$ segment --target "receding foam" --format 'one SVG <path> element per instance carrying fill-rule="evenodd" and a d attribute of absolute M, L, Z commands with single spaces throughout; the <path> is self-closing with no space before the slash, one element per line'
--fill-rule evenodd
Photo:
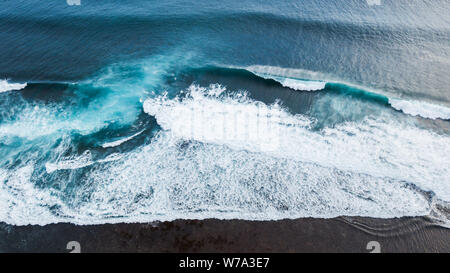
<path fill-rule="evenodd" d="M 309 217 L 327 218 L 344 215 L 388 218 L 405 216 L 436 215 L 433 204 L 449 202 L 450 149 L 448 136 L 440 135 L 381 117 L 346 123 L 318 131 L 311 130 L 311 119 L 301 115 L 292 115 L 277 104 L 269 105 L 249 99 L 245 93 L 229 93 L 220 85 L 201 87 L 192 85 L 183 97 L 169 98 L 164 95 L 145 99 L 144 110 L 155 118 L 162 128 L 148 144 L 122 154 L 95 160 L 88 151 L 77 157 L 55 158 L 45 165 L 50 175 L 63 170 L 72 194 L 60 191 L 64 188 L 41 188 L 33 182 L 34 162 L 28 161 L 8 170 L 0 169 L 0 220 L 10 224 L 20 225 L 65 222 L 88 224 L 161 221 L 179 219 L 203 219 L 207 218 L 261 220 Z M 71 146 L 68 142 L 57 147 L 59 155 Z M 82 183 L 72 170 L 82 168 Z M 255 129 L 258 134 L 250 135 L 247 127 Z"/>
<path fill-rule="evenodd" d="M 102 144 L 102 147 L 105 148 L 115 147 L 121 145 L 121 144 L 126 142 L 130 140 L 144 132 L 144 130 L 141 130 L 141 131 L 132 135 L 128 137 L 123 138 L 115 141 L 109 142 Z"/>
<path fill-rule="evenodd" d="M 360 123 L 349 122 L 317 132 L 310 130 L 311 120 L 305 116 L 290 114 L 276 104 L 270 106 L 254 101 L 239 93 L 232 96 L 223 96 L 223 87 L 214 84 L 208 88 L 193 86 L 188 91 L 190 95 L 184 100 L 177 99 L 168 100 L 165 96 L 146 100 L 144 104 L 144 111 L 156 117 L 158 123 L 165 129 L 177 137 L 188 140 L 194 140 L 258 152 L 268 151 L 273 156 L 292 159 L 304 162 L 312 162 L 324 166 L 363 173 L 381 177 L 389 176 L 396 179 L 409 181 L 419 184 L 425 188 L 431 188 L 445 199 L 450 199 L 450 193 L 445 182 L 449 174 L 450 152 L 450 138 L 394 122 L 389 117 L 377 119 L 367 118 Z"/>

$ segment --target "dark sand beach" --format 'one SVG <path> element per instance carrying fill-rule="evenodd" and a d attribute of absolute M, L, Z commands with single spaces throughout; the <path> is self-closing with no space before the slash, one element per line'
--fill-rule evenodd
<path fill-rule="evenodd" d="M 314 219 L 310 218 L 293 220 L 269 221 L 217 220 L 180 220 L 169 222 L 142 224 L 112 224 L 79 226 L 71 224 L 54 224 L 43 226 L 13 226 L 0 224 L 0 252 L 70 252 L 66 249 L 67 241 L 80 241 L 81 252 L 195 252 L 284 252 L 288 253 L 299 252 L 345 252 L 368 253 L 367 242 L 376 241 L 380 243 L 381 252 L 430 252 L 435 253 L 450 252 L 450 229 L 434 225 L 430 219 L 422 217 L 394 219 L 380 219 L 356 217 L 341 217 L 332 219 Z"/>

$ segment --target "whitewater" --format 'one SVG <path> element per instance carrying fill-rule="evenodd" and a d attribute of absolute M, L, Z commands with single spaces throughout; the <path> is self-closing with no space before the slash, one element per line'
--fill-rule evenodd
<path fill-rule="evenodd" d="M 270 104 L 252 99 L 245 91 L 230 90 L 219 84 L 204 86 L 193 84 L 176 96 L 166 93 L 145 95 L 140 109 L 160 126 L 150 141 L 127 151 L 99 154 L 98 149 L 118 149 L 132 139 L 142 135 L 143 131 L 99 143 L 98 148 L 86 147 L 80 155 L 63 156 L 74 148 L 72 139 L 68 133 L 53 145 L 51 155 L 42 163 L 36 154 L 14 167 L 0 169 L 0 220 L 9 224 L 20 225 L 65 222 L 84 224 L 161 221 L 179 219 L 204 219 L 208 218 L 229 219 L 268 220 L 308 217 L 327 218 L 345 215 L 387 218 L 407 216 L 440 215 L 437 221 L 445 225 L 449 216 L 437 210 L 436 204 L 446 205 L 450 200 L 449 181 L 450 151 L 449 136 L 418 128 L 412 124 L 394 119 L 390 112 L 367 117 L 360 121 L 346 122 L 319 130 L 314 129 L 315 119 L 304 114 L 293 114 L 278 102 Z M 50 176 L 59 179 L 75 179 L 80 182 L 63 184 L 59 187 L 43 187 L 36 184 L 36 179 Z M 95 120 L 95 126 L 84 126 L 94 133 L 102 122 Z M 11 131 L 0 130 L 2 134 L 10 135 Z"/>
<path fill-rule="evenodd" d="M 0 93 L 9 91 L 20 90 L 26 87 L 27 85 L 27 83 L 11 83 L 7 80 L 0 80 Z"/>
<path fill-rule="evenodd" d="M 300 69 L 287 68 L 271 66 L 254 65 L 247 67 L 234 67 L 230 66 L 230 68 L 244 69 L 260 77 L 277 81 L 283 86 L 298 91 L 317 91 L 324 90 L 327 83 L 332 83 L 341 84 L 362 90 L 366 90 L 371 93 L 385 97 L 393 108 L 407 114 L 414 116 L 419 116 L 424 118 L 450 120 L 450 108 L 439 104 L 410 99 L 401 99 L 380 90 L 364 87 L 360 85 L 337 79 L 329 75 L 322 73 Z"/>

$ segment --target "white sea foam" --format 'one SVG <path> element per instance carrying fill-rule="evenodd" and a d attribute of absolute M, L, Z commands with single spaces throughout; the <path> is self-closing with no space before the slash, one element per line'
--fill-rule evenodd
<path fill-rule="evenodd" d="M 275 80 L 285 87 L 300 91 L 315 91 L 322 90 L 326 87 L 326 82 L 324 81 L 305 80 L 299 79 L 303 76 L 307 76 L 310 77 L 313 72 L 304 70 L 294 69 L 290 69 L 268 66 L 251 66 L 245 68 L 245 69 L 262 78 Z"/>
<path fill-rule="evenodd" d="M 67 221 L 79 224 L 161 221 L 165 220 L 218 218 L 225 219 L 272 220 L 286 218 L 315 217 L 325 218 L 343 215 L 355 215 L 387 218 L 392 217 L 426 215 L 432 213 L 433 205 L 425 191 L 434 191 L 434 200 L 450 201 L 450 157 L 449 136 L 436 134 L 382 117 L 347 123 L 319 131 L 310 130 L 310 118 L 290 114 L 278 105 L 267 105 L 250 99 L 242 93 L 227 95 L 222 86 L 214 85 L 206 88 L 191 86 L 186 97 L 170 99 L 165 96 L 149 98 L 144 102 L 144 110 L 156 118 L 163 130 L 154 137 L 151 143 L 124 154 L 119 158 L 104 164 L 92 164 L 83 176 L 83 183 L 75 183 L 77 195 L 71 198 L 69 208 L 57 190 L 40 189 L 30 186 L 31 172 L 20 169 L 4 171 L 0 192 L 0 220 L 13 224 L 42 224 Z M 92 157 L 84 155 L 80 158 L 64 158 L 54 161 L 59 169 L 69 169 L 93 162 Z M 32 198 L 30 202 L 26 201 L 27 191 L 39 196 L 53 196 L 50 198 Z M 14 188 L 8 186 L 9 180 L 19 177 Z M 59 207 L 58 214 L 51 213 L 53 203 Z"/>
<path fill-rule="evenodd" d="M 287 87 L 295 90 L 308 91 L 315 91 L 322 90 L 325 88 L 326 82 L 312 81 L 299 80 L 297 79 L 286 78 L 279 81 L 284 87 Z"/>
<path fill-rule="evenodd" d="M 63 158 L 53 163 L 48 161 L 45 165 L 47 173 L 51 173 L 58 170 L 70 170 L 83 168 L 92 165 L 96 163 L 103 163 L 108 162 L 115 161 L 121 158 L 121 155 L 115 153 L 108 156 L 102 159 L 96 160 L 92 160 L 92 156 L 90 151 L 86 150 L 82 155 L 75 157 Z"/>
<path fill-rule="evenodd" d="M 159 124 L 164 128 L 179 137 L 212 143 L 223 144 L 240 148 L 245 145 L 249 149 L 276 149 L 279 144 L 279 131 L 287 126 L 301 124 L 305 126 L 309 124 L 309 120 L 300 118 L 294 118 L 276 104 L 269 106 L 262 103 L 253 103 L 247 98 L 246 94 L 240 93 L 233 97 L 227 97 L 223 94 L 224 88 L 219 85 L 213 85 L 208 88 L 204 88 L 197 86 L 191 86 L 188 91 L 190 98 L 182 101 L 178 100 L 169 100 L 164 96 L 146 100 L 143 107 L 145 112 L 156 117 Z M 224 95 L 222 100 L 217 99 L 222 95 Z"/>
<path fill-rule="evenodd" d="M 414 116 L 420 116 L 425 118 L 434 119 L 443 119 L 447 120 L 450 119 L 450 108 L 443 106 L 438 105 L 420 101 L 416 101 L 395 99 L 389 99 L 389 102 L 392 107 L 405 113 Z"/>
<path fill-rule="evenodd" d="M 27 83 L 22 83 L 24 84 L 18 83 L 11 83 L 6 80 L 0 80 L 0 93 L 15 90 L 20 90 L 26 87 L 27 85 Z"/>
<path fill-rule="evenodd" d="M 191 85 L 189 99 L 179 100 L 168 100 L 164 97 L 149 99 L 144 103 L 144 111 L 156 117 L 158 123 L 165 129 L 183 139 L 192 139 L 203 142 L 226 145 L 230 147 L 258 152 L 263 151 L 269 146 L 273 156 L 293 159 L 305 162 L 312 162 L 324 166 L 359 172 L 381 177 L 389 176 L 396 179 L 401 179 L 417 183 L 423 182 L 424 189 L 434 180 L 432 189 L 450 199 L 450 192 L 442 181 L 447 181 L 446 175 L 449 175 L 450 155 L 449 137 L 436 135 L 430 132 L 397 124 L 388 117 L 384 120 L 365 119 L 362 124 L 348 123 L 332 128 L 327 128 L 320 132 L 314 132 L 309 129 L 310 120 L 303 116 L 290 114 L 276 105 L 268 106 L 262 103 L 252 101 L 244 96 L 241 100 L 228 97 L 219 98 L 223 87 L 213 85 L 207 89 Z M 252 136 L 250 132 L 257 132 Z"/>
<path fill-rule="evenodd" d="M 109 142 L 102 144 L 103 149 L 104 148 L 115 147 L 121 145 L 121 144 L 126 142 L 141 134 L 145 130 L 141 130 L 141 131 L 130 136 L 125 138 L 110 142 Z"/>
<path fill-rule="evenodd" d="M 65 220 L 55 214 L 60 213 L 66 216 L 69 212 L 65 204 L 57 197 L 57 193 L 49 189 L 42 190 L 37 188 L 32 181 L 32 176 L 34 169 L 31 164 L 12 170 L 8 170 L 0 169 L 0 221 L 17 225 L 38 224 L 42 224 L 52 223 Z M 59 207 L 58 211 L 51 211 L 49 207 Z"/>

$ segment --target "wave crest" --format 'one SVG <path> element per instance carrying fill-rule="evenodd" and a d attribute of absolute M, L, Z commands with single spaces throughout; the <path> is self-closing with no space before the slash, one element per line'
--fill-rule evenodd
<path fill-rule="evenodd" d="M 333 79 L 329 76 L 322 73 L 300 69 L 285 68 L 270 66 L 256 65 L 242 68 L 262 78 L 275 80 L 283 86 L 298 91 L 313 91 L 326 90 L 327 83 L 339 84 L 346 87 L 355 88 L 358 92 L 362 91 L 381 96 L 388 96 L 387 99 L 393 108 L 411 116 L 418 116 L 430 119 L 442 119 L 446 120 L 450 119 L 450 108 L 440 105 L 419 101 L 400 99 L 386 95 L 382 91 L 372 90 L 369 88 Z"/>
<path fill-rule="evenodd" d="M 57 158 L 45 165 L 48 173 L 61 170 L 61 175 L 70 179 L 70 194 L 59 189 L 39 188 L 31 183 L 33 168 L 27 165 L 15 170 L 0 170 L 0 219 L 11 224 L 46 224 L 54 222 L 70 222 L 80 224 L 159 221 L 179 219 L 203 219 L 208 218 L 262 220 L 308 217 L 364 216 L 390 218 L 394 217 L 428 215 L 434 210 L 433 202 L 440 200 L 447 202 L 450 198 L 448 183 L 450 154 L 449 138 L 390 120 L 366 119 L 360 122 L 350 122 L 318 131 L 311 129 L 312 119 L 302 115 L 293 115 L 277 104 L 268 105 L 251 99 L 242 92 L 230 92 L 220 85 L 204 87 L 192 85 L 185 95 L 173 98 L 164 95 L 145 99 L 144 111 L 154 117 L 163 130 L 157 133 L 150 143 L 120 155 L 94 159 L 89 151 L 77 157 Z M 248 128 L 258 133 L 250 136 Z M 84 170 L 77 172 L 69 171 L 80 168 Z M 84 183 L 77 183 L 81 176 Z"/>
<path fill-rule="evenodd" d="M 420 116 L 425 118 L 434 119 L 439 119 L 450 120 L 450 108 L 438 105 L 425 102 L 415 101 L 402 100 L 398 99 L 389 99 L 390 105 L 395 109 L 403 112 L 410 115 L 415 116 Z"/>
<path fill-rule="evenodd" d="M 6 80 L 0 80 L 0 93 L 9 91 L 18 90 L 24 89 L 27 85 L 27 83 L 22 83 L 24 84 L 18 83 L 11 83 Z"/>

